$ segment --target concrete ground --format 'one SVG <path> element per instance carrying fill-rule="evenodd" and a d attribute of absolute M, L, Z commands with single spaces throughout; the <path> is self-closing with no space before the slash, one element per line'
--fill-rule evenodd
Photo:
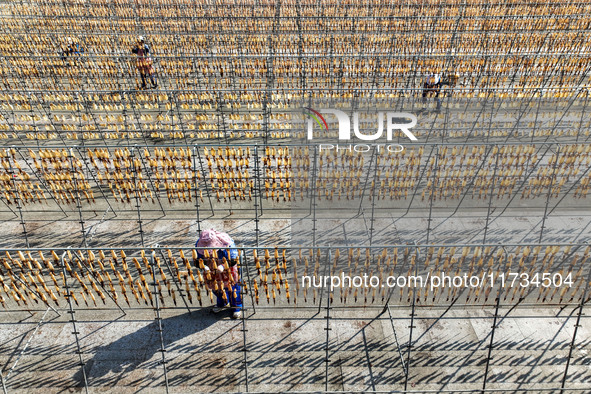
<path fill-rule="evenodd" d="M 445 305 L 438 308 L 417 307 L 414 322 L 410 321 L 411 307 L 392 307 L 392 319 L 379 307 L 339 309 L 279 305 L 274 309 L 258 308 L 255 314 L 248 298 L 244 321 L 230 319 L 228 312 L 216 317 L 206 309 L 192 311 L 172 308 L 161 310 L 167 373 L 165 377 L 157 322 L 153 309 L 126 309 L 126 316 L 116 309 L 76 309 L 76 331 L 66 310 L 25 312 L 0 312 L 0 363 L 4 387 L 8 393 L 42 393 L 85 392 L 84 374 L 89 392 L 126 393 L 165 393 L 167 380 L 170 393 L 221 392 L 401 391 L 415 392 L 455 392 L 482 389 L 486 373 L 486 388 L 508 393 L 549 389 L 551 393 L 561 386 L 578 312 L 573 304 L 563 310 L 529 304 L 515 308 L 501 302 L 488 370 L 486 366 L 495 312 L 493 308 L 456 305 L 446 312 Z M 86 241 L 91 248 L 134 247 L 157 244 L 173 247 L 194 245 L 198 229 L 213 227 L 229 232 L 239 245 L 256 246 L 258 218 L 258 245 L 311 245 L 315 236 L 318 245 L 380 245 L 477 243 L 583 243 L 590 238 L 591 215 L 585 201 L 566 198 L 554 209 L 554 200 L 543 223 L 545 200 L 516 200 L 505 209 L 506 201 L 494 201 L 487 224 L 488 207 L 481 201 L 470 201 L 455 213 L 456 201 L 445 201 L 432 206 L 419 201 L 407 212 L 408 202 L 375 204 L 357 205 L 354 210 L 344 204 L 333 204 L 334 210 L 319 203 L 316 213 L 266 204 L 261 215 L 248 203 L 234 205 L 231 215 L 225 204 L 215 204 L 215 217 L 205 204 L 197 221 L 196 210 L 189 206 L 166 207 L 167 216 L 157 209 L 151 211 L 142 206 L 142 236 L 133 205 L 117 211 L 117 217 L 110 211 L 83 211 Z M 61 248 L 84 245 L 77 211 L 72 207 L 67 217 L 52 212 L 25 210 L 24 219 L 30 246 Z M 591 326 L 586 315 L 581 316 L 565 384 L 569 392 L 591 392 Z M 0 248 L 25 247 L 20 217 L 5 210 L 2 214 Z M 84 375 L 77 352 L 74 331 L 78 332 Z M 410 327 L 414 329 L 409 350 Z"/>
<path fill-rule="evenodd" d="M 127 393 L 163 393 L 168 380 L 169 392 L 225 392 L 350 391 L 358 392 L 403 390 L 406 381 L 409 392 L 482 389 L 495 310 L 458 308 L 444 309 L 417 309 L 413 324 L 412 347 L 408 348 L 411 322 L 408 309 L 391 309 L 391 317 L 380 309 L 332 310 L 321 309 L 247 310 L 245 320 L 230 320 L 228 312 L 214 315 L 208 310 L 167 310 L 162 312 L 163 343 L 165 348 L 166 374 L 163 367 L 158 325 L 152 310 L 129 310 L 126 315 L 113 311 L 79 310 L 75 313 L 81 353 L 85 365 L 83 375 L 68 313 L 36 311 L 32 314 L 24 312 L 3 312 L 0 334 L 4 386 L 9 393 L 39 393 L 84 392 L 85 378 L 90 392 Z M 500 307 L 485 387 L 508 393 L 520 389 L 539 390 L 560 388 L 577 314 L 571 309 L 511 309 Z M 591 383 L 590 363 L 591 335 L 587 317 L 583 317 L 577 335 L 565 385 L 569 393 L 576 388 L 588 393 Z"/>
<path fill-rule="evenodd" d="M 255 217 L 254 210 L 237 212 L 231 215 L 220 213 L 202 215 L 198 223 L 193 212 L 185 211 L 164 216 L 142 213 L 141 236 L 137 213 L 132 211 L 120 213 L 115 217 L 109 213 L 87 218 L 84 223 L 85 238 L 88 246 L 97 248 L 120 247 L 137 247 L 148 246 L 158 243 L 162 246 L 191 247 L 198 237 L 198 228 L 204 229 L 212 227 L 230 233 L 238 245 L 250 246 L 281 245 L 312 245 L 353 246 L 410 244 L 469 243 L 579 243 L 588 241 L 591 234 L 591 211 L 585 208 L 585 202 L 570 201 L 572 208 L 560 209 L 553 212 L 543 221 L 544 207 L 517 207 L 503 211 L 502 207 L 492 210 L 487 224 L 487 209 L 463 209 L 454 214 L 448 210 L 433 209 L 430 219 L 428 209 L 412 211 L 405 213 L 405 209 L 375 211 L 372 218 L 371 207 L 338 213 L 334 211 L 318 210 L 316 217 L 308 211 L 295 213 L 287 210 L 264 210 L 262 215 Z M 25 226 L 30 247 L 45 247 L 64 248 L 68 246 L 78 247 L 85 245 L 81 227 L 76 212 L 71 212 L 69 217 L 61 217 L 37 212 L 25 214 Z M 20 217 L 6 214 L 1 223 L 0 247 L 9 248 L 26 247 Z M 257 218 L 258 222 L 258 244 L 257 239 Z"/>
<path fill-rule="evenodd" d="M 390 313 L 376 306 L 325 309 L 326 303 L 297 308 L 283 303 L 274 308 L 254 308 L 247 296 L 245 320 L 231 320 L 228 312 L 215 316 L 207 309 L 189 311 L 168 304 L 161 312 L 162 342 L 154 309 L 126 308 L 125 315 L 115 308 L 75 309 L 76 329 L 66 311 L 4 311 L 0 312 L 0 364 L 3 387 L 6 393 L 127 392 L 164 393 L 168 384 L 169 392 L 276 392 L 357 391 L 459 392 L 465 390 L 495 389 L 501 392 L 557 392 L 564 382 L 565 392 L 591 392 L 590 350 L 591 328 L 584 309 L 573 341 L 579 310 L 572 305 L 562 309 L 525 304 L 513 309 L 513 303 L 501 301 L 493 337 L 495 308 L 460 305 L 418 306 L 411 322 L 411 307 L 391 307 Z M 156 243 L 173 248 L 192 246 L 196 242 L 198 229 L 213 227 L 230 233 L 239 245 L 251 246 L 300 245 L 363 246 L 370 245 L 520 243 L 584 243 L 591 234 L 591 212 L 588 199 L 551 198 L 547 207 L 545 198 L 521 200 L 518 193 L 514 200 L 484 200 L 472 199 L 429 202 L 417 199 L 318 203 L 315 214 L 308 201 L 291 204 L 264 202 L 262 211 L 256 212 L 252 202 L 225 203 L 205 200 L 198 209 L 192 204 L 142 204 L 139 216 L 134 204 L 115 203 L 109 195 L 110 208 L 102 198 L 96 206 L 84 205 L 81 215 L 72 204 L 64 212 L 51 203 L 24 208 L 22 219 L 14 206 L 0 209 L 0 248 L 48 247 L 61 248 L 86 245 L 97 248 L 152 246 Z M 563 379 L 571 343 L 573 347 L 567 376 Z"/>

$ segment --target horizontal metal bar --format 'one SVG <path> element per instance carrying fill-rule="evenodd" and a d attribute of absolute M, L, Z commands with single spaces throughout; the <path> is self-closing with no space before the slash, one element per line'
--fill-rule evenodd
<path fill-rule="evenodd" d="M 265 246 L 236 246 L 235 249 L 254 250 L 286 249 L 299 250 L 318 250 L 351 249 L 377 249 L 406 248 L 415 249 L 419 248 L 458 247 L 495 247 L 502 246 L 507 247 L 530 246 L 534 247 L 538 246 L 542 247 L 547 246 L 575 246 L 580 247 L 585 246 L 589 246 L 589 241 L 584 242 L 570 243 L 563 243 L 559 242 L 553 243 L 549 242 L 543 243 L 528 242 L 522 243 L 467 243 L 459 244 L 455 243 L 445 244 L 402 244 L 355 246 L 344 245 L 318 246 L 293 246 L 287 245 Z M 155 247 L 151 246 L 147 246 L 143 248 L 131 247 L 85 247 L 69 248 L 70 251 L 107 250 L 128 251 L 157 250 L 202 250 L 211 249 L 211 247 L 193 247 L 179 246 L 169 247 L 159 246 Z M 0 248 L 0 253 L 5 252 L 28 250 L 35 251 L 47 251 L 66 250 L 67 248 L 55 247 L 57 248 Z"/>
<path fill-rule="evenodd" d="M 219 101 L 215 94 L 228 92 L 236 93 L 239 86 L 235 88 L 214 88 L 210 87 L 190 89 L 159 89 L 153 92 L 135 89 L 105 90 L 86 90 L 82 92 L 74 90 L 67 90 L 51 89 L 52 94 L 74 95 L 78 96 L 87 95 L 106 95 L 138 93 L 148 96 L 157 96 L 161 93 L 178 94 L 201 92 L 211 94 L 213 98 L 205 100 L 196 100 L 200 102 L 215 102 Z M 374 88 L 344 87 L 340 88 L 332 87 L 308 87 L 304 88 L 294 87 L 285 88 L 277 86 L 273 87 L 263 86 L 258 89 L 252 87 L 248 88 L 249 93 L 267 93 L 271 88 L 271 93 L 276 92 L 283 94 L 287 91 L 302 92 L 302 93 L 317 92 L 335 93 L 344 92 L 348 93 L 365 92 L 371 92 L 378 94 L 408 92 L 422 92 L 423 88 L 404 88 L 398 87 Z M 581 86 L 543 87 L 455 87 L 449 90 L 455 95 L 466 92 L 473 94 L 499 92 L 521 93 L 528 91 L 579 91 L 579 93 L 591 92 L 588 88 Z M 515 102 L 527 100 L 533 102 L 537 100 L 550 100 L 560 102 L 567 102 L 573 97 L 563 98 L 533 97 L 511 98 L 500 98 L 496 97 L 494 102 Z M 37 94 L 46 95 L 49 91 L 13 89 L 2 89 L 3 94 L 19 94 L 28 96 Z M 447 100 L 451 102 L 472 101 L 485 102 L 484 98 L 474 97 L 453 97 Z M 234 100 L 242 102 L 261 102 L 262 98 L 253 98 L 255 99 Z M 319 101 L 336 101 L 337 99 L 329 97 L 314 98 Z M 68 103 L 79 102 L 74 98 L 70 101 L 47 101 L 58 103 Z M 304 98 L 295 98 L 291 97 L 290 101 L 304 100 Z M 370 98 L 383 101 L 394 99 L 386 97 L 382 99 Z M 279 102 L 289 98 L 285 97 L 280 99 L 270 100 Z M 397 99 L 409 99 L 413 97 L 393 97 Z M 365 97 L 356 97 L 363 103 Z M 229 99 L 219 98 L 223 102 Z M 215 113 L 215 108 L 210 111 Z M 420 97 L 414 97 L 418 101 Z M 123 99 L 115 103 L 123 102 Z"/>
<path fill-rule="evenodd" d="M 260 8 L 270 9 L 273 5 L 269 4 L 262 5 L 244 1 L 215 1 L 203 2 L 167 0 L 167 3 L 185 7 L 189 5 L 201 10 L 214 10 L 219 11 L 220 7 L 237 8 L 245 8 L 249 10 Z M 550 8 L 555 7 L 560 7 L 566 5 L 586 5 L 589 3 L 582 1 L 569 1 L 546 3 L 542 3 L 536 0 L 515 2 L 510 1 L 486 2 L 471 2 L 466 5 L 471 7 L 480 6 L 484 6 L 487 10 L 494 6 L 496 7 L 507 5 L 511 8 L 525 5 Z M 321 3 L 311 0 L 298 3 L 294 1 L 287 1 L 283 0 L 281 3 L 281 8 L 294 8 L 297 6 L 304 10 L 313 9 L 325 9 L 334 6 L 339 6 L 344 9 L 342 2 L 338 0 L 332 1 L 322 1 Z M 433 6 L 434 2 L 417 1 L 404 3 L 404 7 L 421 9 L 426 6 Z M 355 7 L 377 7 L 375 1 L 357 1 Z M 458 7 L 460 3 L 448 3 L 440 2 L 436 7 L 447 7 L 451 8 Z M 158 5 L 162 7 L 162 3 L 151 1 L 142 1 L 141 5 L 150 6 Z M 124 5 L 138 7 L 138 3 L 128 2 L 116 2 L 119 6 Z M 44 1 L 44 4 L 53 4 L 64 6 L 63 2 L 57 0 L 53 1 Z M 88 1 L 87 5 L 105 5 L 106 3 L 102 1 Z M 13 5 L 14 3 L 5 0 L 0 2 L 1 3 Z M 17 4 L 30 4 L 33 2 L 21 2 Z"/>
<path fill-rule="evenodd" d="M 276 4 L 256 4 L 249 2 L 222 2 L 215 2 L 215 4 L 207 4 L 191 1 L 168 1 L 164 4 L 156 1 L 143 1 L 139 4 L 131 2 L 117 2 L 116 6 L 122 9 L 129 8 L 137 9 L 138 7 L 142 8 L 153 9 L 185 8 L 188 5 L 194 6 L 194 10 L 209 11 L 213 10 L 219 13 L 221 7 L 228 9 L 236 9 L 242 11 L 243 8 L 249 11 L 260 9 L 272 10 Z M 541 3 L 537 1 L 525 2 L 527 1 L 517 2 L 508 1 L 491 3 L 475 1 L 465 5 L 468 8 L 481 8 L 484 6 L 483 10 L 488 10 L 493 7 L 503 6 L 510 9 L 520 6 L 529 6 L 532 8 L 552 9 L 564 7 L 566 5 L 572 6 L 583 5 L 588 5 L 588 3 L 578 1 L 564 2 Z M 318 10 L 345 10 L 350 4 L 344 5 L 341 1 L 305 2 L 296 3 L 298 2 L 281 1 L 281 7 L 283 10 L 288 9 L 299 9 L 303 11 Z M 422 9 L 426 6 L 433 6 L 434 2 L 429 2 L 417 1 L 399 4 L 399 9 Z M 380 4 L 373 1 L 364 2 L 358 1 L 355 5 L 359 11 L 362 7 L 385 8 L 392 4 Z M 456 3 L 438 2 L 437 8 L 457 8 L 463 4 Z M 44 1 L 43 5 L 56 5 L 64 7 L 64 3 L 60 1 Z M 91 1 L 84 3 L 90 6 L 95 5 L 102 5 L 109 4 L 101 1 Z M 30 1 L 21 1 L 20 4 L 35 4 Z M 15 3 L 1 1 L 12 6 Z"/>
<path fill-rule="evenodd" d="M 431 36 L 457 34 L 455 35 L 482 34 L 486 34 L 489 36 L 500 35 L 510 37 L 513 35 L 525 35 L 534 32 L 538 34 L 544 34 L 589 32 L 589 29 L 544 29 L 534 30 L 530 29 L 510 30 L 487 30 L 483 29 L 450 31 L 452 30 L 418 30 L 393 32 L 391 28 L 381 28 L 374 30 L 364 31 L 364 35 L 385 35 L 394 34 L 401 36 L 423 34 Z M 350 36 L 351 32 L 344 30 L 330 30 L 330 28 L 319 30 L 286 30 L 277 29 L 275 36 L 281 36 L 285 35 L 296 36 L 316 35 L 329 36 Z M 209 31 L 197 31 L 189 33 L 182 31 L 167 32 L 158 30 L 150 30 L 150 36 L 159 36 L 170 37 L 171 35 L 184 36 L 191 36 L 200 35 L 207 36 L 211 34 Z M 218 37 L 239 35 L 268 37 L 268 32 L 256 32 L 245 30 L 230 30 L 215 33 Z M 71 30 L 60 30 L 56 29 L 51 33 L 47 33 L 41 32 L 40 34 L 72 35 L 78 33 L 88 34 L 89 30 L 72 28 Z M 93 31 L 91 35 L 102 36 L 117 36 L 122 34 L 107 33 L 99 31 Z M 25 32 L 14 32 L 14 34 L 25 34 Z M 133 33 L 129 33 L 130 36 L 137 36 Z M 564 18 L 569 18 L 565 14 Z"/>
<path fill-rule="evenodd" d="M 528 392 L 544 392 L 557 393 L 561 392 L 560 388 L 539 388 L 535 386 L 535 383 L 529 383 L 530 387 L 528 388 L 492 389 L 474 389 L 470 390 L 462 389 L 452 389 L 408 390 L 387 390 L 389 391 L 365 389 L 358 391 L 353 390 L 341 391 L 289 391 L 289 393 L 298 394 L 312 394 L 316 393 L 321 394 L 351 394 L 356 393 L 385 394 L 410 394 L 417 393 L 415 394 L 459 393 L 487 393 Z M 562 391 L 569 392 L 585 392 L 589 390 L 588 388 L 570 388 L 562 390 Z M 254 391 L 250 390 L 248 394 L 266 394 L 269 392 L 261 391 Z M 232 393 L 228 391 L 228 394 L 243 394 L 240 392 Z M 518 383 L 514 383 L 516 386 Z"/>
<path fill-rule="evenodd" d="M 419 58 L 454 58 L 471 57 L 494 58 L 505 58 L 509 57 L 513 58 L 530 57 L 536 58 L 551 57 L 555 56 L 560 57 L 567 56 L 571 57 L 582 56 L 591 56 L 591 51 L 569 52 L 493 52 L 486 53 L 470 52 L 463 52 L 428 54 L 423 52 L 394 54 L 390 52 L 378 53 L 368 51 L 364 53 L 353 52 L 347 53 L 331 54 L 330 57 L 335 58 L 349 58 L 354 62 L 365 56 L 373 58 L 400 58 L 409 60 Z M 329 56 L 319 50 L 318 53 L 300 53 L 248 54 L 236 53 L 241 50 L 237 49 L 233 52 L 218 52 L 214 54 L 209 51 L 184 55 L 150 55 L 154 61 L 158 60 L 171 59 L 175 60 L 184 59 L 195 61 L 197 56 L 202 56 L 197 60 L 206 61 L 214 60 L 218 58 L 226 60 L 236 59 L 237 60 L 252 58 L 272 59 L 295 58 L 299 59 L 304 58 L 320 58 L 325 59 Z M 86 52 L 80 55 L 72 55 L 67 59 L 73 59 L 82 60 L 86 58 L 95 59 L 122 59 L 133 60 L 137 59 L 137 55 L 121 54 L 90 54 Z M 4 55 L 0 56 L 5 59 L 13 58 L 18 59 L 50 60 L 55 59 L 59 61 L 58 65 L 63 66 L 63 60 L 61 55 L 31 55 L 27 54 L 15 55 Z"/>
<path fill-rule="evenodd" d="M 187 144 L 154 145 L 138 144 L 129 145 L 129 141 L 125 141 L 125 145 L 116 146 L 104 144 L 88 144 L 88 140 L 84 145 L 79 145 L 69 144 L 67 149 L 72 148 L 77 150 L 91 148 L 110 148 L 117 149 L 123 147 L 132 149 L 164 147 L 177 148 L 202 148 L 206 147 L 211 148 L 234 148 L 257 147 L 261 149 L 268 147 L 272 148 L 277 147 L 291 147 L 314 148 L 321 144 L 339 143 L 337 140 L 327 140 L 316 143 L 301 144 L 291 143 L 261 144 L 219 143 Z M 589 145 L 591 141 L 579 142 L 572 141 L 571 143 L 567 142 L 560 143 L 552 141 L 507 141 L 506 140 L 493 142 L 480 141 L 474 142 L 470 141 L 452 142 L 429 142 L 417 143 L 403 142 L 406 147 L 435 146 L 489 146 L 526 145 L 541 146 L 570 145 L 574 144 Z M 35 151 L 41 149 L 65 149 L 63 145 L 4 145 L 0 145 L 0 148 L 28 149 Z M 394 141 L 377 144 L 364 144 L 370 146 L 381 146 L 399 143 Z"/>
<path fill-rule="evenodd" d="M 373 21 L 386 20 L 391 21 L 404 20 L 431 21 L 457 20 L 458 16 L 436 15 L 373 15 L 367 16 L 345 15 L 317 15 L 313 16 L 307 15 L 290 16 L 260 15 L 231 15 L 232 11 L 228 10 L 226 15 L 186 16 L 176 15 L 171 18 L 164 19 L 160 16 L 144 15 L 140 17 L 142 22 L 159 21 L 181 21 L 188 20 L 196 22 L 226 20 L 226 19 L 264 20 L 271 22 L 275 20 L 309 20 L 313 21 L 328 20 L 337 22 L 350 20 L 359 21 Z M 478 21 L 483 20 L 504 22 L 508 20 L 515 20 L 534 21 L 557 18 L 558 17 L 570 20 L 583 20 L 587 14 L 554 13 L 549 15 L 523 14 L 511 14 L 499 16 L 494 15 L 462 17 L 461 21 Z M 25 14 L 4 16 L 12 19 L 27 20 L 47 19 L 45 15 Z M 52 14 L 51 19 L 79 20 L 78 15 L 62 14 L 58 15 Z M 137 21 L 137 17 L 129 15 L 117 15 L 114 23 L 121 21 Z M 105 16 L 84 15 L 84 20 L 105 20 Z M 168 10 L 178 7 L 159 7 L 157 8 Z M 553 10 L 560 11 L 565 9 L 558 6 Z M 483 31 L 496 31 L 494 30 L 469 30 L 474 32 Z M 125 7 L 118 6 L 118 10 L 125 10 Z M 206 29 L 202 34 L 211 34 Z M 275 32 L 281 32 L 280 25 Z M 388 30 L 392 34 L 399 32 Z M 227 34 L 236 31 L 221 32 Z M 424 30 L 433 33 L 438 31 Z M 309 30 L 301 30 L 304 34 Z M 260 34 L 268 35 L 268 33 L 260 32 Z M 556 29 L 566 31 L 568 29 Z M 501 32 L 507 32 L 507 30 L 502 30 Z M 132 35 L 134 33 L 126 33 Z"/>
<path fill-rule="evenodd" d="M 508 304 L 501 306 L 502 310 L 512 308 L 520 310 L 535 308 L 559 308 L 578 307 L 581 303 L 565 303 L 561 304 L 547 303 L 542 304 L 538 303 L 519 303 L 515 302 L 515 305 Z M 285 311 L 287 307 L 300 310 L 318 310 L 318 305 L 272 305 L 271 303 L 267 306 L 259 304 L 255 308 L 270 311 L 281 310 Z M 331 305 L 330 309 L 344 311 L 364 309 L 365 310 L 384 310 L 385 304 L 377 304 L 355 305 Z M 448 309 L 451 302 L 446 304 L 434 304 L 430 305 L 422 304 L 417 304 L 415 307 L 424 311 L 429 310 L 438 311 Z M 462 304 L 461 309 L 476 309 L 480 310 L 484 307 L 495 308 L 494 299 L 492 304 Z M 43 312 L 43 309 L 27 308 L 29 309 L 16 309 L 0 310 L 0 317 L 3 313 L 24 312 Z M 120 309 L 108 307 L 85 308 L 79 307 L 75 311 L 120 311 Z M 512 315 L 512 318 L 521 318 L 525 319 L 534 317 L 542 319 L 546 318 L 551 319 L 557 318 L 557 316 L 544 316 L 529 314 L 525 315 Z M 140 311 L 149 310 L 153 311 L 153 307 L 136 306 L 138 307 L 127 307 L 123 308 L 128 311 Z M 167 306 L 160 309 L 172 311 L 181 310 L 186 311 L 187 307 L 175 306 Z M 392 308 L 408 310 L 410 304 L 388 304 Z M 210 309 L 210 306 L 200 306 L 192 305 L 191 308 L 194 311 Z M 433 319 L 433 316 L 416 316 L 415 319 L 422 320 L 428 320 Z M 469 318 L 474 319 L 490 319 L 490 316 L 478 316 L 474 315 Z M 407 320 L 409 317 L 393 317 L 393 320 Z M 0 322 L 0 327 L 4 324 L 12 324 L 4 321 Z M 591 315 L 586 314 L 581 318 L 591 318 Z M 456 319 L 456 316 L 448 317 L 442 317 L 444 318 Z M 32 324 L 31 322 L 23 321 L 22 324 Z M 293 315 L 288 318 L 294 319 Z M 349 317 L 341 319 L 351 319 Z"/>

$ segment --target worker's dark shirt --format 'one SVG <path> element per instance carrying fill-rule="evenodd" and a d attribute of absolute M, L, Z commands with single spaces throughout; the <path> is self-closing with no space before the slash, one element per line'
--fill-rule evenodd
<path fill-rule="evenodd" d="M 426 89 L 434 91 L 439 90 L 441 85 L 440 83 L 432 84 L 427 83 L 429 82 L 425 82 L 424 85 L 424 89 Z"/>
<path fill-rule="evenodd" d="M 132 49 L 132 53 L 136 54 L 140 57 L 144 57 L 149 55 L 150 51 L 148 46 L 147 44 L 143 44 L 143 46 L 136 46 Z"/>
<path fill-rule="evenodd" d="M 74 44 L 72 45 L 68 45 L 64 51 L 64 56 L 77 55 L 78 55 L 84 52 L 84 49 L 78 44 Z"/>
<path fill-rule="evenodd" d="M 440 91 L 441 83 L 439 82 L 435 84 L 430 84 L 426 81 L 423 86 L 423 90 L 422 97 L 426 98 L 429 93 L 434 93 L 435 97 L 439 97 Z"/>

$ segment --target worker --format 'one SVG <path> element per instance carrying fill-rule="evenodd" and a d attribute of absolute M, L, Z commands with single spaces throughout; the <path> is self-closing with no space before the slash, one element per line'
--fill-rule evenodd
<path fill-rule="evenodd" d="M 459 79 L 459 74 L 455 73 L 451 74 L 444 75 L 441 79 L 441 95 L 444 97 L 451 97 L 454 89 L 458 83 Z"/>
<path fill-rule="evenodd" d="M 448 81 L 449 86 L 453 88 L 454 87 L 456 86 L 459 80 L 459 74 L 455 73 L 449 76 Z"/>
<path fill-rule="evenodd" d="M 62 51 L 62 60 L 66 61 L 67 58 L 71 57 L 75 61 L 76 56 L 77 57 L 81 55 L 80 54 L 84 53 L 84 48 L 80 46 L 80 44 L 74 42 L 72 38 L 68 37 L 67 40 L 67 44 L 66 48 Z M 66 63 L 69 65 L 72 63 Z"/>
<path fill-rule="evenodd" d="M 435 96 L 437 102 L 437 106 L 436 110 L 438 113 L 441 109 L 441 100 L 439 96 L 441 87 L 441 79 L 439 75 L 431 73 L 427 77 L 423 86 L 423 91 L 422 96 L 424 105 L 426 102 L 428 97 Z"/>
<path fill-rule="evenodd" d="M 150 50 L 148 46 L 145 42 L 145 38 L 143 36 L 139 36 L 135 46 L 133 47 L 132 52 L 137 55 L 136 66 L 140 74 L 142 82 L 141 89 L 146 89 L 146 78 L 149 78 L 152 84 L 152 87 L 155 88 L 158 86 L 155 78 L 155 74 L 152 60 L 150 56 Z"/>
<path fill-rule="evenodd" d="M 238 252 L 232 239 L 227 233 L 219 232 L 213 228 L 203 231 L 195 245 L 198 248 L 205 248 L 197 250 L 199 258 L 204 258 L 204 263 L 206 283 L 207 287 L 213 291 L 217 299 L 216 305 L 212 309 L 213 313 L 218 313 L 224 309 L 231 307 L 233 312 L 232 316 L 235 320 L 242 316 L 242 305 L 240 279 L 240 275 L 236 261 L 238 257 Z M 229 273 L 223 262 L 224 258 L 228 261 Z M 216 291 L 216 283 L 223 283 L 224 289 L 220 289 L 218 284 Z M 205 258 L 205 249 L 210 259 Z"/>

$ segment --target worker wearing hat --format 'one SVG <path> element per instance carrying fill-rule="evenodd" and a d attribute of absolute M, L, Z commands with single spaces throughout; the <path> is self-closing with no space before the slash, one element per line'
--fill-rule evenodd
<path fill-rule="evenodd" d="M 441 108 L 441 100 L 439 97 L 441 86 L 441 79 L 439 74 L 430 73 L 427 77 L 423 86 L 423 94 L 422 92 L 423 103 L 426 103 L 427 98 L 433 96 L 436 98 L 437 104 L 437 111 L 439 112 Z"/>
<path fill-rule="evenodd" d="M 242 316 L 241 310 L 242 306 L 240 279 L 238 267 L 235 262 L 238 257 L 238 252 L 232 239 L 229 235 L 223 232 L 219 232 L 212 228 L 202 232 L 195 246 L 202 249 L 197 250 L 198 256 L 204 260 L 204 266 L 206 282 L 207 287 L 212 289 L 217 299 L 216 305 L 212 309 L 214 313 L 218 313 L 226 307 L 233 307 L 233 313 L 232 317 L 236 319 Z M 223 284 L 224 289 L 220 289 L 218 284 Z"/>
<path fill-rule="evenodd" d="M 72 38 L 68 37 L 67 40 L 67 44 L 66 48 L 62 51 L 62 59 L 65 61 L 67 57 L 79 56 L 80 54 L 84 52 L 84 50 L 80 45 L 80 44 L 74 42 Z"/>
<path fill-rule="evenodd" d="M 146 89 L 146 78 L 149 78 L 152 84 L 152 87 L 155 88 L 158 86 L 155 78 L 153 64 L 152 60 L 150 56 L 150 50 L 148 46 L 145 42 L 145 38 L 143 36 L 139 36 L 137 40 L 136 44 L 132 49 L 132 53 L 137 54 L 136 65 L 140 75 L 142 82 L 141 89 Z"/>

